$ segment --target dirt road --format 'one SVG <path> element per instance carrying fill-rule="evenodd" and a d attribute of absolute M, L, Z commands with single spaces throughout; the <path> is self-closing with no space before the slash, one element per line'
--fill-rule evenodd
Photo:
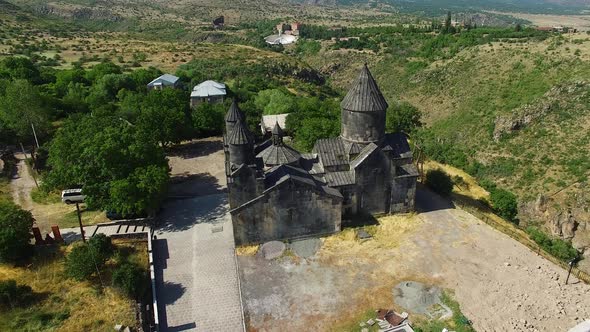
<path fill-rule="evenodd" d="M 10 183 L 12 196 L 15 203 L 19 205 L 26 210 L 31 210 L 33 206 L 33 203 L 30 195 L 31 191 L 35 186 L 35 183 L 30 173 L 25 161 L 27 157 L 22 153 L 15 153 L 15 156 L 18 160 L 17 167 L 17 171 L 14 177 L 12 178 Z"/>
<path fill-rule="evenodd" d="M 239 260 L 246 311 L 252 331 L 281 331 L 291 329 L 320 331 L 331 330 L 350 319 L 351 325 L 359 327 L 355 317 L 369 310 L 381 307 L 394 307 L 399 310 L 408 311 L 393 303 L 392 288 L 403 280 L 415 280 L 453 290 L 464 314 L 472 321 L 477 331 L 566 331 L 584 319 L 590 318 L 590 286 L 571 278 L 569 286 L 563 285 L 567 272 L 542 258 L 514 240 L 490 227 L 467 212 L 453 208 L 429 192 L 421 191 L 417 200 L 422 212 L 415 216 L 385 218 L 372 239 L 362 244 L 355 240 L 354 232 L 350 231 L 324 239 L 323 247 L 313 259 L 304 260 L 288 256 L 270 262 L 258 257 L 242 256 Z"/>

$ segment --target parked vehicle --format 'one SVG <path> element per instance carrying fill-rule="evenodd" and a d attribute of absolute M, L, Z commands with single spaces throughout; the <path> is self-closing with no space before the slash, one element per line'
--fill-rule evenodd
<path fill-rule="evenodd" d="M 61 198 L 62 202 L 68 204 L 83 203 L 85 199 L 86 196 L 82 194 L 82 189 L 68 189 L 62 191 Z"/>

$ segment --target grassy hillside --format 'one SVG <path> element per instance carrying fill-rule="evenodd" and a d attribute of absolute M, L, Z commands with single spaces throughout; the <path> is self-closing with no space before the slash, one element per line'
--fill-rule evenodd
<path fill-rule="evenodd" d="M 590 161 L 587 156 L 590 139 L 587 128 L 590 124 L 588 113 L 590 85 L 585 81 L 590 73 L 589 52 L 590 40 L 584 36 L 554 37 L 543 42 L 525 44 L 500 42 L 480 46 L 463 51 L 449 61 L 432 63 L 428 68 L 413 75 L 403 87 L 400 96 L 420 108 L 435 137 L 443 144 L 450 144 L 456 150 L 464 153 L 454 157 L 447 156 L 449 162 L 470 170 L 480 177 L 493 179 L 518 193 L 522 200 L 530 200 L 540 193 L 552 193 L 588 176 L 590 169 Z M 512 130 L 504 128 L 519 127 Z"/>

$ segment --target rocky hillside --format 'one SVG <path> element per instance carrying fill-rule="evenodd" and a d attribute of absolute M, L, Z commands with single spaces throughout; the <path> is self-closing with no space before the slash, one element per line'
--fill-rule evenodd
<path fill-rule="evenodd" d="M 590 84 L 587 80 L 590 74 L 590 40 L 585 34 L 565 37 L 554 37 L 543 42 L 522 44 L 514 43 L 494 43 L 466 50 L 447 62 L 437 62 L 412 76 L 407 84 L 398 85 L 399 92 L 390 91 L 420 108 L 437 139 L 452 146 L 456 154 L 450 162 L 457 164 L 482 179 L 489 179 L 516 193 L 520 201 L 520 218 L 522 225 L 540 224 L 554 235 L 573 240 L 573 245 L 581 249 L 590 248 L 590 193 L 587 188 L 590 171 Z M 590 266 L 590 258 L 585 262 Z"/>

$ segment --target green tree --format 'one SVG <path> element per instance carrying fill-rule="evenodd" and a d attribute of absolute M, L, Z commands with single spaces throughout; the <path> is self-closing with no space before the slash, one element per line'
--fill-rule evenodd
<path fill-rule="evenodd" d="M 447 12 L 447 16 L 445 22 L 445 23 L 441 32 L 444 34 L 452 34 L 456 32 L 455 29 L 455 28 L 452 24 L 452 15 L 450 11 Z"/>
<path fill-rule="evenodd" d="M 179 143 L 182 139 L 187 137 L 190 128 L 189 123 L 189 116 L 188 95 L 184 91 L 177 89 L 165 89 L 163 90 L 152 90 L 142 102 L 141 109 L 136 125 L 148 135 L 152 136 L 154 140 L 166 147 L 174 143 Z"/>
<path fill-rule="evenodd" d="M 490 199 L 493 209 L 502 217 L 508 220 L 513 222 L 517 222 L 518 205 L 516 196 L 512 193 L 506 190 L 502 189 L 493 189 L 490 194 Z"/>
<path fill-rule="evenodd" d="M 421 112 L 415 107 L 408 103 L 403 103 L 397 104 L 389 109 L 386 116 L 386 126 L 387 132 L 398 132 L 413 133 L 418 128 L 422 126 L 421 118 L 422 116 Z"/>
<path fill-rule="evenodd" d="M 112 279 L 113 285 L 121 290 L 131 297 L 137 299 L 141 298 L 144 295 L 147 288 L 147 272 L 143 269 L 135 264 L 127 262 L 124 263 L 113 272 Z"/>
<path fill-rule="evenodd" d="M 3 120 L 16 134 L 21 141 L 25 141 L 32 142 L 33 134 L 31 124 L 35 126 L 36 134 L 41 137 L 45 136 L 49 126 L 48 114 L 43 105 L 43 101 L 38 89 L 29 82 L 23 79 L 19 79 L 11 82 L 6 88 L 5 93 L 0 100 L 0 116 Z"/>
<path fill-rule="evenodd" d="M 86 203 L 93 208 L 111 209 L 124 214 L 138 213 L 157 209 L 163 195 L 168 181 L 169 169 L 163 150 L 155 141 L 136 126 L 132 125 L 118 117 L 104 116 L 75 115 L 70 117 L 57 132 L 49 148 L 49 157 L 47 162 L 51 170 L 45 177 L 44 186 L 48 189 L 62 189 L 70 187 L 82 186 L 86 195 Z M 134 200 L 118 193 L 131 193 L 133 188 Z"/>
<path fill-rule="evenodd" d="M 426 176 L 425 185 L 432 189 L 434 191 L 442 196 L 448 197 L 452 193 L 453 187 L 453 183 L 451 177 L 441 169 L 434 169 L 436 170 L 431 170 L 427 172 Z"/>
<path fill-rule="evenodd" d="M 93 82 L 97 81 L 99 79 L 108 74 L 121 74 L 122 72 L 121 67 L 120 67 L 109 61 L 107 62 L 103 62 L 92 67 L 90 70 L 86 71 L 85 77 L 88 81 Z"/>
<path fill-rule="evenodd" d="M 192 111 L 191 117 L 194 130 L 197 137 L 207 137 L 215 135 L 221 135 L 223 132 L 225 123 L 224 122 L 225 114 L 228 106 L 224 104 L 218 104 L 202 103 L 197 108 Z"/>
<path fill-rule="evenodd" d="M 35 84 L 37 84 L 41 82 L 40 72 L 31 60 L 27 58 L 23 57 L 8 57 L 0 61 L 0 77 L 7 78 L 11 80 L 26 80 Z"/>
<path fill-rule="evenodd" d="M 258 108 L 263 110 L 263 114 L 268 115 L 290 113 L 293 109 L 294 102 L 294 98 L 289 94 L 279 89 L 270 89 L 268 90 L 263 90 L 259 92 L 255 99 L 255 104 Z"/>
<path fill-rule="evenodd" d="M 10 201 L 0 201 L 0 262 L 9 262 L 14 263 L 21 259 L 28 258 L 32 253 L 32 249 L 30 242 L 32 237 L 31 233 L 31 229 L 33 225 L 34 219 L 31 213 L 22 209 Z"/>

